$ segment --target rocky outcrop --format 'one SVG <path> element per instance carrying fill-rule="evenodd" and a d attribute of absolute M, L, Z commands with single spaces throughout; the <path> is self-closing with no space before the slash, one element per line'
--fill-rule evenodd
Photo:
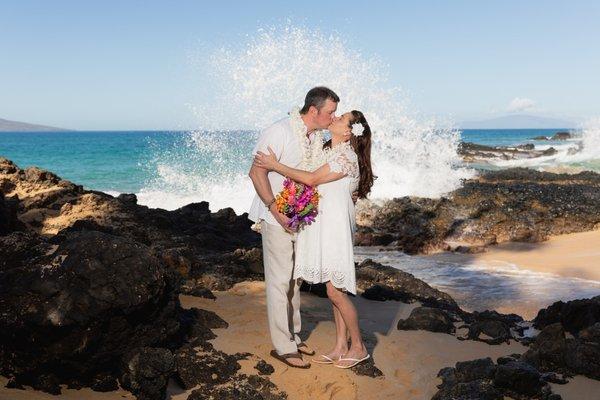
<path fill-rule="evenodd" d="M 100 192 L 88 191 L 49 172 L 36 168 L 21 169 L 6 159 L 0 159 L 0 338 L 0 374 L 9 377 L 8 387 L 21 387 L 25 385 L 54 394 L 60 394 L 62 383 L 71 388 L 89 387 L 99 391 L 115 390 L 119 384 L 140 399 L 164 399 L 168 379 L 175 377 L 184 385 L 194 383 L 205 393 L 230 393 L 222 385 L 229 384 L 249 395 L 274 393 L 285 398 L 267 379 L 238 375 L 240 355 L 229 355 L 215 350 L 208 341 L 216 337 L 211 329 L 228 327 L 228 323 L 212 312 L 197 309 L 183 310 L 179 302 L 179 294 L 183 283 L 190 292 L 214 298 L 209 288 L 228 288 L 238 281 L 261 278 L 261 272 L 256 266 L 258 253 L 252 249 L 260 242 L 245 215 L 237 216 L 230 208 L 211 213 L 206 202 L 190 204 L 173 212 L 136 205 L 135 195 L 122 195 L 116 198 Z"/>
<path fill-rule="evenodd" d="M 412 254 L 454 249 L 460 246 L 483 246 L 510 241 L 540 242 L 552 235 L 593 230 L 600 226 L 600 175 L 592 172 L 584 172 L 572 175 L 540 172 L 522 168 L 515 168 L 502 171 L 488 172 L 477 179 L 466 181 L 462 187 L 439 199 L 431 199 L 408 197 L 397 198 L 386 202 L 382 205 L 363 205 L 358 217 L 361 224 L 356 235 L 356 245 L 370 245 L 385 246 Z"/>
<path fill-rule="evenodd" d="M 445 312 L 439 309 L 427 307 L 418 307 L 413 309 L 409 317 L 406 319 L 398 321 L 397 328 L 400 330 L 427 330 L 433 332 L 439 332 L 451 334 L 455 332 L 454 320 Z"/>
<path fill-rule="evenodd" d="M 433 306 L 458 312 L 459 308 L 455 301 L 447 294 L 432 287 L 425 282 L 415 277 L 411 274 L 376 262 L 370 259 L 366 259 L 356 267 L 356 277 L 357 287 L 362 290 L 362 296 L 370 300 L 384 301 L 387 300 L 399 300 L 408 303 L 418 301 L 425 305 Z"/>
<path fill-rule="evenodd" d="M 168 349 L 144 347 L 133 351 L 123 358 L 122 374 L 120 378 L 121 386 L 136 395 L 136 399 L 153 400 L 162 400 L 165 398 L 168 381 L 175 369 L 175 364 L 173 355 Z"/>
<path fill-rule="evenodd" d="M 129 239 L 147 246 L 163 262 L 179 272 L 182 277 L 188 280 L 187 287 L 191 290 L 214 289 L 227 289 L 237 282 L 261 278 L 262 272 L 255 248 L 260 245 L 260 236 L 250 229 L 251 223 L 245 215 L 237 216 L 230 207 L 212 213 L 207 202 L 192 203 L 173 211 L 154 209 L 139 205 L 134 194 L 123 194 L 116 197 L 97 191 L 86 190 L 47 171 L 34 167 L 21 169 L 7 159 L 0 158 L 0 187 L 3 197 L 0 201 L 0 232 L 18 229 L 37 234 L 46 238 L 63 235 L 75 231 L 97 231 Z"/>
<path fill-rule="evenodd" d="M 490 146 L 466 142 L 460 142 L 458 149 L 458 153 L 466 163 L 481 163 L 485 164 L 494 161 L 516 160 L 523 159 L 532 159 L 555 154 L 556 150 L 552 148 L 540 150 L 536 149 L 534 144 L 530 143 L 516 146 Z"/>
<path fill-rule="evenodd" d="M 431 400 L 469 399 L 478 399 L 501 400 L 505 398 L 518 399 L 535 399 L 556 400 L 561 399 L 561 395 L 553 394 L 550 386 L 544 375 L 530 365 L 515 359 L 507 358 L 496 364 L 489 358 L 475 360 L 456 363 L 455 367 L 444 368 L 437 374 L 443 381 L 438 386 L 439 390 Z"/>
<path fill-rule="evenodd" d="M 560 301 L 554 303 L 548 307 L 539 311 L 536 317 L 533 321 L 534 325 L 537 329 L 542 329 L 551 324 L 560 323 L 564 330 L 573 335 L 578 335 L 581 330 L 600 322 L 600 295 L 595 297 L 587 299 L 579 299 L 566 302 Z"/>
<path fill-rule="evenodd" d="M 593 379 L 600 379 L 600 343 L 598 339 L 599 323 L 583 331 L 583 336 L 575 337 L 566 337 L 561 324 L 553 324 L 548 326 L 538 335 L 528 351 L 523 354 L 523 359 L 543 371 L 555 371 L 570 375 L 581 374 Z"/>
<path fill-rule="evenodd" d="M 18 376 L 25 382 L 50 370 L 59 380 L 67 382 L 72 379 L 89 382 L 97 372 L 113 370 L 113 365 L 132 347 L 163 345 L 176 335 L 180 329 L 175 276 L 160 263 L 147 246 L 130 240 L 99 232 L 73 232 L 55 243 L 32 240 L 29 244 L 42 250 L 31 254 L 21 253 L 25 258 L 6 266 L 0 273 L 0 302 L 3 312 L 0 316 L 0 338 L 3 375 Z"/>

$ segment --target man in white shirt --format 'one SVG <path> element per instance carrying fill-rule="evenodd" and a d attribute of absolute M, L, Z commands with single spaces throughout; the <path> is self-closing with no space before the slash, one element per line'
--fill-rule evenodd
<path fill-rule="evenodd" d="M 315 353 L 297 336 L 301 329 L 299 284 L 293 279 L 295 234 L 288 226 L 289 219 L 277 210 L 274 195 L 282 190 L 285 177 L 275 172 L 252 166 L 249 175 L 257 192 L 249 212 L 249 218 L 259 224 L 262 236 L 268 319 L 271 338 L 276 352 L 272 354 L 292 367 L 307 368 L 311 365 L 302 359 L 300 352 L 310 355 Z M 268 153 L 268 146 L 274 151 L 280 162 L 294 168 L 309 170 L 316 166 L 311 164 L 311 160 L 320 159 L 317 152 L 322 152 L 322 137 L 319 130 L 327 128 L 335 117 L 339 97 L 331 90 L 325 87 L 315 87 L 307 93 L 304 106 L 298 111 L 291 111 L 290 116 L 278 121 L 262 131 L 253 153 L 260 151 Z"/>

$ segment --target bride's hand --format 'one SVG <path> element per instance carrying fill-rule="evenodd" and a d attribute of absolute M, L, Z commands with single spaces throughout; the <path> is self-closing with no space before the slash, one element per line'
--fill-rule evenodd
<path fill-rule="evenodd" d="M 268 147 L 269 154 L 262 153 L 260 151 L 255 155 L 253 165 L 262 168 L 269 170 L 274 170 L 278 163 L 276 156 L 272 149 Z"/>

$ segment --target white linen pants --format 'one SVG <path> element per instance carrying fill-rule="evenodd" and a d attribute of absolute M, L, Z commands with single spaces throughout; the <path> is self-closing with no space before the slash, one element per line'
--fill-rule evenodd
<path fill-rule="evenodd" d="M 275 225 L 262 221 L 261 227 L 267 307 L 268 321 L 271 338 L 274 347 L 279 355 L 297 352 L 297 344 L 302 343 L 298 335 L 301 329 L 300 302 L 300 283 L 293 279 L 294 257 L 296 234 L 287 233 L 280 225 Z"/>

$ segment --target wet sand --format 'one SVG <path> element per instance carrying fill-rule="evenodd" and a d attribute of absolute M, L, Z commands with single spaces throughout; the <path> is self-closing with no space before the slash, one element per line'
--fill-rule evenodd
<path fill-rule="evenodd" d="M 600 281 L 600 230 L 568 234 L 551 237 L 548 241 L 537 243 L 529 243 L 511 242 L 489 247 L 487 252 L 476 254 L 454 254 L 444 253 L 434 256 L 458 262 L 462 260 L 470 262 L 477 261 L 510 263 L 524 269 L 555 274 L 566 277 L 573 277 L 588 280 Z"/>

